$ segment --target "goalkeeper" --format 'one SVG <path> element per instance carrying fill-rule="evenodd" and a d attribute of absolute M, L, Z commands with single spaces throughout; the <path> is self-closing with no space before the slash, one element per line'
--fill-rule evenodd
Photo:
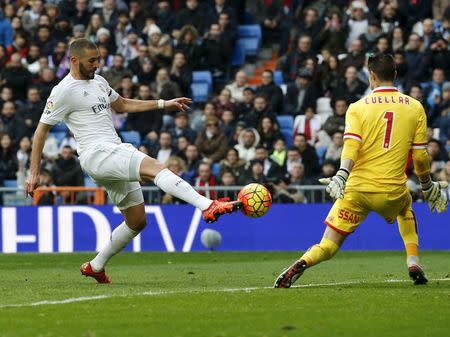
<path fill-rule="evenodd" d="M 419 262 L 417 224 L 416 218 L 412 209 L 412 199 L 406 184 L 405 168 L 409 151 L 412 151 L 415 170 L 422 187 L 424 198 L 428 203 L 432 212 L 436 211 L 440 213 L 446 211 L 448 201 L 444 190 L 448 187 L 448 182 L 433 182 L 430 175 L 430 160 L 427 152 L 426 123 L 426 116 L 422 105 L 416 100 L 399 92 L 393 85 L 396 74 L 395 63 L 391 55 L 377 54 L 368 58 L 368 66 L 372 93 L 350 105 L 346 114 L 345 141 L 341 159 L 341 166 L 335 177 L 320 179 L 320 182 L 327 185 L 326 190 L 336 200 L 325 220 L 326 228 L 322 239 L 319 244 L 314 245 L 297 261 L 281 273 L 274 284 L 275 288 L 289 288 L 302 274 L 308 268 L 333 257 L 349 234 L 355 231 L 359 224 L 373 211 L 382 216 L 389 224 L 397 220 L 400 233 L 405 245 L 409 275 L 415 284 L 427 284 L 427 279 Z"/>

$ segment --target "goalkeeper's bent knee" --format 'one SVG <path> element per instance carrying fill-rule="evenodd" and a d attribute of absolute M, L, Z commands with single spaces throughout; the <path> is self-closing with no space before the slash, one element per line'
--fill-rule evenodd
<path fill-rule="evenodd" d="M 322 238 L 321 242 L 311 247 L 300 259 L 305 261 L 308 268 L 321 262 L 332 258 L 336 254 L 340 247 L 340 246 L 331 240 L 326 238 Z"/>

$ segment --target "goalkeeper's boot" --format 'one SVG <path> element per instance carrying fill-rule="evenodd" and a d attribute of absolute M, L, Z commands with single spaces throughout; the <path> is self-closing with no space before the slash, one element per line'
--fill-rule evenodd
<path fill-rule="evenodd" d="M 412 280 L 413 280 L 415 286 L 416 285 L 423 285 L 427 283 L 428 281 L 423 270 L 421 266 L 417 264 L 413 264 L 415 265 L 410 265 L 408 268 L 409 275 Z"/>
<path fill-rule="evenodd" d="M 222 198 L 217 200 L 213 200 L 211 204 L 207 209 L 203 211 L 203 219 L 208 223 L 212 223 L 216 221 L 221 215 L 234 212 L 242 208 L 243 205 L 241 201 L 229 201 L 229 198 Z"/>
<path fill-rule="evenodd" d="M 303 260 L 299 260 L 301 261 L 297 261 L 285 270 L 280 274 L 275 282 L 274 287 L 275 288 L 290 288 L 295 281 L 302 275 L 307 266 L 305 261 Z"/>
<path fill-rule="evenodd" d="M 90 262 L 85 262 L 87 263 L 82 264 L 80 268 L 81 274 L 86 276 L 87 277 L 92 277 L 97 280 L 98 283 L 103 284 L 105 283 L 110 284 L 112 283 L 111 279 L 106 275 L 104 270 L 100 272 L 94 272 L 91 267 Z"/>

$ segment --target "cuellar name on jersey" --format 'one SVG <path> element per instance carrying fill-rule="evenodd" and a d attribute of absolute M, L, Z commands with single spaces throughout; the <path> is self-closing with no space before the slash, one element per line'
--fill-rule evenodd
<path fill-rule="evenodd" d="M 106 109 L 110 109 L 110 103 L 106 101 L 107 100 L 103 97 L 98 97 L 100 103 L 91 107 L 92 111 L 97 114 L 97 113 Z"/>

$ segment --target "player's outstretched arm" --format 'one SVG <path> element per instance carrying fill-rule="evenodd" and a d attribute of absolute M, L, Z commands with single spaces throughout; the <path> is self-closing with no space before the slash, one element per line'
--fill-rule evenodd
<path fill-rule="evenodd" d="M 163 109 L 167 111 L 188 111 L 190 107 L 187 105 L 192 103 L 192 99 L 185 97 L 181 97 L 170 100 L 143 100 L 129 99 L 119 96 L 119 98 L 115 101 L 111 105 L 114 110 L 118 112 L 126 112 L 130 113 L 139 112 L 143 112 L 151 110 Z"/>
<path fill-rule="evenodd" d="M 43 148 L 49 131 L 52 126 L 41 122 L 40 121 L 34 134 L 32 147 L 30 169 L 30 173 L 26 181 L 25 186 L 25 196 L 33 196 L 33 192 L 37 187 L 39 183 L 40 167 L 41 157 Z"/>
<path fill-rule="evenodd" d="M 444 181 L 432 181 L 430 174 L 430 162 L 428 152 L 424 149 L 417 149 L 413 151 L 413 156 L 414 166 L 421 185 L 424 197 L 427 202 L 428 202 L 431 212 L 438 211 L 436 212 L 441 213 L 447 210 L 448 202 L 447 196 L 445 191 L 448 187 L 448 182 Z"/>

